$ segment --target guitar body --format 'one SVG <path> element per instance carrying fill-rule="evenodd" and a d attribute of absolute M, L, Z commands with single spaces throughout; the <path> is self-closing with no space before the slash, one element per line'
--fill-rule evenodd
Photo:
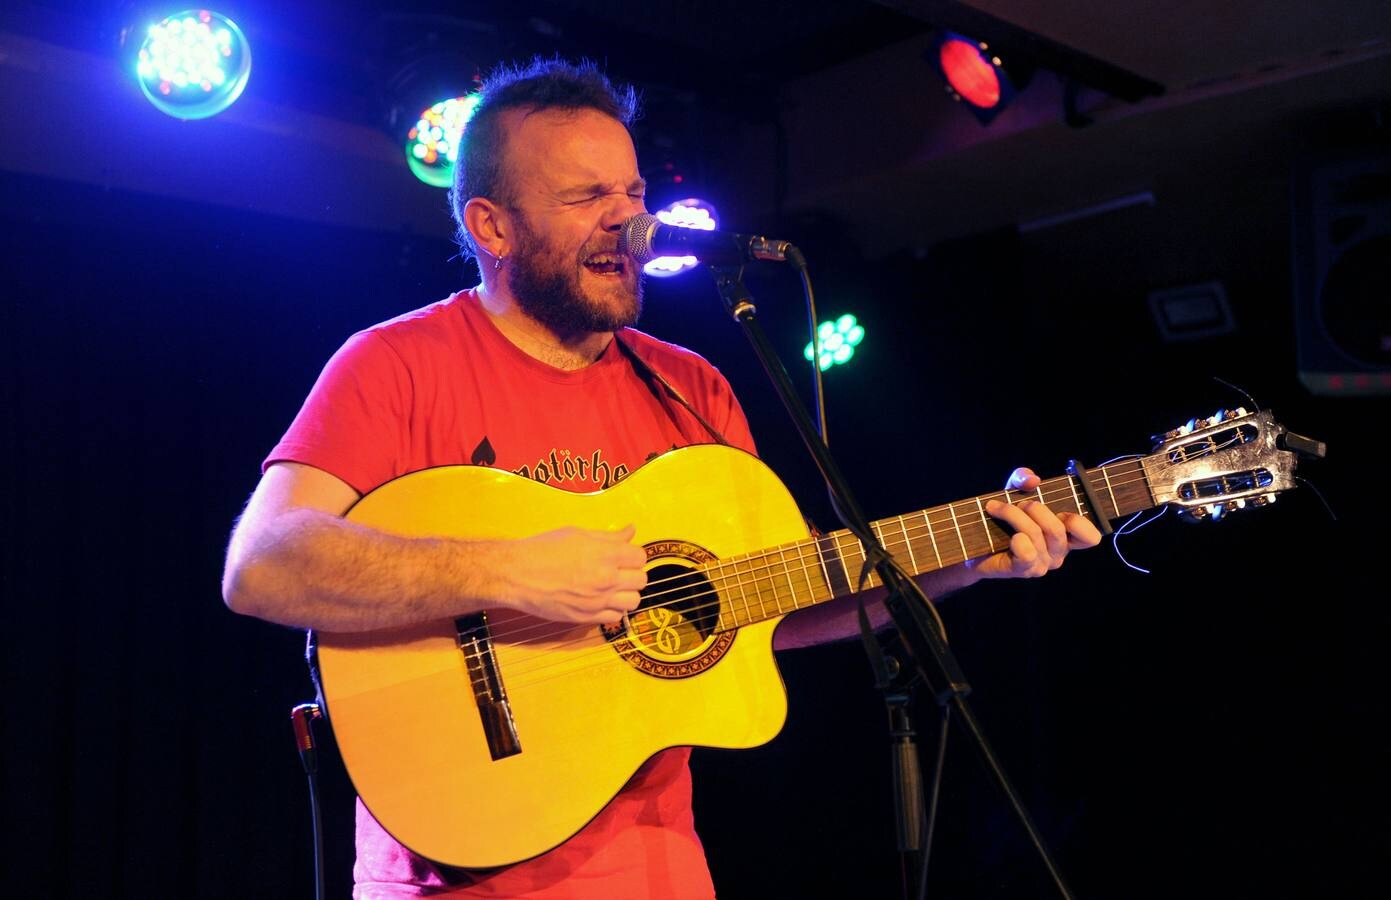
<path fill-rule="evenodd" d="M 614 628 L 560 624 L 499 610 L 384 632 L 318 635 L 318 662 L 324 699 L 348 773 L 368 808 L 393 836 L 422 856 L 463 868 L 490 868 L 529 859 L 562 843 L 599 813 L 647 758 L 667 747 L 689 745 L 744 749 L 773 739 L 784 723 L 787 698 L 772 655 L 772 633 L 785 612 L 852 594 L 865 559 L 864 546 L 846 530 L 811 539 L 795 504 L 779 480 L 753 456 L 724 446 L 687 447 L 658 457 L 609 490 L 581 496 L 496 470 L 463 465 L 407 474 L 364 497 L 347 515 L 351 521 L 404 535 L 518 539 L 565 526 L 618 530 L 632 523 L 648 557 L 648 582 L 640 608 Z M 1011 536 L 985 513 L 988 501 L 1036 501 L 1104 524 L 1166 503 L 1195 518 L 1219 518 L 1234 509 L 1265 505 L 1293 486 L 1296 452 L 1322 457 L 1323 444 L 1285 431 L 1268 412 L 1239 409 L 1192 421 L 1164 435 L 1150 456 L 1125 456 L 1103 466 L 1044 481 L 1029 491 L 1008 490 L 870 523 L 883 547 L 913 576 L 986 556 L 1008 546 Z"/>
<path fill-rule="evenodd" d="M 485 631 L 449 620 L 367 634 L 318 634 L 318 662 L 328 714 L 349 775 L 368 809 L 394 837 L 426 858 L 462 868 L 493 867 L 531 858 L 565 841 L 603 809 L 645 760 L 666 747 L 688 745 L 747 749 L 776 736 L 786 717 L 786 694 L 772 654 L 772 635 L 780 617 L 712 634 L 712 592 L 690 602 L 685 626 L 675 617 L 649 621 L 645 639 L 617 637 L 601 628 L 548 622 L 501 610 L 488 611 Z M 636 541 L 648 550 L 649 590 L 704 562 L 807 538 L 807 529 L 788 491 L 760 461 L 742 451 L 711 445 L 680 449 L 656 458 L 607 491 L 577 495 L 494 469 L 459 465 L 426 470 L 394 480 L 363 498 L 349 513 L 349 520 L 397 534 L 473 538 L 518 538 L 569 525 L 608 530 L 636 523 Z M 513 728 L 514 746 L 488 735 L 480 705 L 481 683 L 496 676 Z M 492 655 L 468 654 L 460 632 L 484 637 Z"/>

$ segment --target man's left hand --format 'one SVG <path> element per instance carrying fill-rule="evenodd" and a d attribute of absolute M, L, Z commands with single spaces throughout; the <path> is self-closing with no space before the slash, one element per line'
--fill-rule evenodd
<path fill-rule="evenodd" d="M 1085 516 L 1070 512 L 1055 513 L 1037 499 L 1023 498 L 1011 504 L 993 500 L 986 503 L 985 511 L 1014 531 L 1007 549 L 967 564 L 980 578 L 1017 578 L 1038 577 L 1061 566 L 1069 550 L 1095 546 L 1102 539 L 1099 530 Z M 1041 479 L 1029 468 L 1019 468 L 1012 473 L 1006 485 L 1006 489 L 1028 491 L 1037 488 Z"/>

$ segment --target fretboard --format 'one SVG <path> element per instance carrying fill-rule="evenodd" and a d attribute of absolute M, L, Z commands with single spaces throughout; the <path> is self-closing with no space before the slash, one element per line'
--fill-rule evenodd
<path fill-rule="evenodd" d="M 1044 481 L 1033 491 L 1008 490 L 984 495 L 870 523 L 880 542 L 912 576 L 928 573 L 1007 549 L 1011 533 L 985 511 L 991 499 L 1013 504 L 1038 500 L 1055 512 L 1074 512 L 1095 521 L 1117 519 L 1155 506 L 1147 480 L 1144 459 L 1131 459 L 1087 471 L 1086 478 L 1100 509 L 1093 510 L 1078 479 L 1070 475 Z M 722 559 L 703 569 L 721 599 L 718 630 L 738 628 L 857 592 L 866 556 L 862 543 L 848 531 L 842 530 L 750 554 Z M 871 570 L 864 582 L 865 587 L 879 586 L 880 578 Z"/>

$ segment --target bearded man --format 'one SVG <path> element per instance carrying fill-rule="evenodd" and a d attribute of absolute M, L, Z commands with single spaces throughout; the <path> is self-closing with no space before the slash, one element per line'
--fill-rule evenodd
<path fill-rule="evenodd" d="M 641 279 L 635 263 L 619 254 L 619 230 L 629 218 L 644 211 L 644 186 L 629 129 L 636 108 L 632 89 L 618 90 L 593 65 L 539 61 L 490 77 L 465 134 L 451 199 L 462 245 L 478 260 L 482 284 L 354 335 L 327 364 L 299 414 L 263 464 L 263 475 L 231 537 L 223 582 L 223 597 L 232 610 L 285 625 L 329 632 L 371 631 L 504 608 L 560 622 L 613 625 L 639 606 L 646 558 L 631 526 L 613 531 L 568 527 L 509 541 L 403 537 L 350 522 L 344 514 L 364 495 L 393 479 L 429 467 L 463 464 L 494 466 L 573 492 L 607 489 L 658 453 L 720 437 L 736 448 L 756 452 L 747 422 L 726 380 L 700 356 L 632 329 L 641 311 Z M 354 896 L 364 898 L 431 895 L 466 897 L 707 898 L 715 894 L 692 815 L 688 748 L 674 748 L 651 757 L 595 819 L 559 847 L 530 860 L 487 872 L 450 869 L 415 854 L 392 838 L 359 801 Z M 1081 516 L 1056 516 L 1039 502 L 990 509 L 1015 532 L 1008 548 L 977 562 L 923 576 L 926 593 L 937 597 L 984 577 L 1023 577 L 1055 569 L 1070 548 L 1098 543 L 1100 534 Z M 803 646 L 856 633 L 854 608 L 838 601 L 791 615 L 776 632 L 776 648 Z M 1037 477 L 1022 468 L 1012 476 L 1012 487 L 1033 488 Z M 654 372 L 685 397 L 688 405 L 673 402 Z"/>

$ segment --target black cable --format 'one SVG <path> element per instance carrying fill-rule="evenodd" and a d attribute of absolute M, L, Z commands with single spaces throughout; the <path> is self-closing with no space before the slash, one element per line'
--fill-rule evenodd
<path fill-rule="evenodd" d="M 292 708 L 291 717 L 298 753 L 308 780 L 314 860 L 315 900 L 324 900 L 323 841 L 317 779 L 317 755 L 312 728 L 313 720 L 320 718 L 323 712 L 317 703 L 303 703 Z"/>
<path fill-rule="evenodd" d="M 813 356 L 811 363 L 813 378 L 813 401 L 818 429 L 823 442 L 829 446 L 829 441 L 823 391 L 822 374 L 819 362 L 820 356 L 820 345 L 814 295 L 805 258 L 799 249 L 789 244 L 786 253 L 786 258 L 800 276 L 802 283 L 807 306 Z"/>
<path fill-rule="evenodd" d="M 324 900 L 323 839 L 317 789 L 317 772 L 309 772 L 308 777 L 309 793 L 314 849 L 314 858 L 315 900 Z"/>

